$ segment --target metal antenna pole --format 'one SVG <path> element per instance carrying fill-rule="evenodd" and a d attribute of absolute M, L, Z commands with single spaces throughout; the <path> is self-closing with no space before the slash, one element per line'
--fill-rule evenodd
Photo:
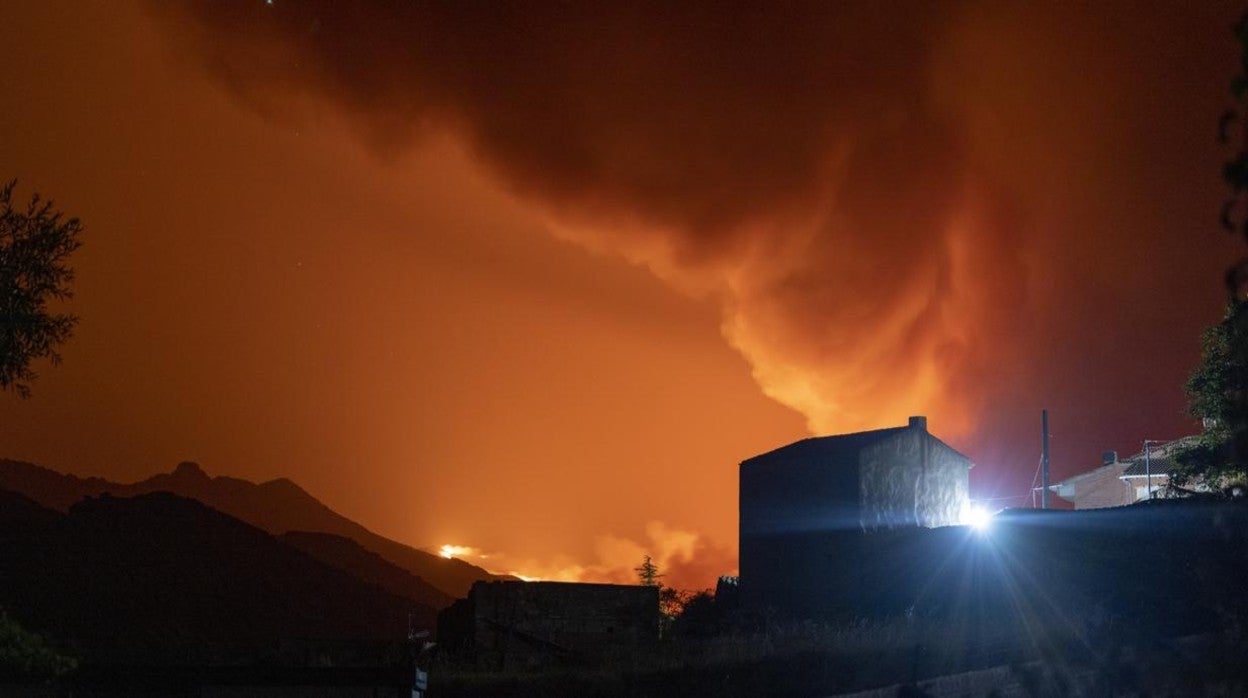
<path fill-rule="evenodd" d="M 1049 509 L 1050 467 L 1049 434 L 1047 409 L 1042 409 L 1042 505 L 1042 509 Z"/>

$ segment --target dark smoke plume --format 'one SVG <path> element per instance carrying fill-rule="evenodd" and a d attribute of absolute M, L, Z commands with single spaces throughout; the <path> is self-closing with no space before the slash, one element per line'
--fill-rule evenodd
<path fill-rule="evenodd" d="M 282 1 L 204 2 L 154 5 L 163 24 L 241 99 L 278 119 L 302 98 L 330 103 L 349 116 L 369 145 L 383 155 L 418 144 L 431 131 L 452 132 L 501 183 L 546 211 L 557 233 L 641 263 L 682 289 L 716 297 L 723 308 L 723 335 L 748 358 L 765 393 L 805 414 L 813 431 L 834 432 L 900 423 L 907 414 L 932 413 L 942 433 L 965 437 L 986 431 L 1003 404 L 1050 394 L 1106 371 L 1118 376 L 1100 387 L 1076 386 L 1069 410 L 1096 412 L 1157 368 L 1097 352 L 1098 341 L 1125 346 L 1145 314 L 1134 303 L 1172 309 L 1167 292 L 1130 303 L 1142 281 L 1130 272 L 1106 273 L 1115 263 L 1164 257 L 1182 220 L 1187 230 L 1202 230 L 1173 188 L 1202 174 L 1189 155 L 1216 115 L 1225 50 L 1210 51 L 1232 10 L 1028 7 L 999 3 L 542 3 Z M 1164 369 L 1179 374 L 1187 355 L 1180 353 Z"/>

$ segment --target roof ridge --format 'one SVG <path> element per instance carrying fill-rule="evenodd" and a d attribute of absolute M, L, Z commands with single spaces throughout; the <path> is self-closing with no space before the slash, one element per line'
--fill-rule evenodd
<path fill-rule="evenodd" d="M 855 432 L 844 434 L 817 436 L 810 436 L 751 457 L 741 461 L 741 465 L 761 459 L 768 459 L 780 457 L 784 451 L 795 452 L 816 443 L 823 444 L 829 444 L 838 443 L 846 446 L 860 441 L 859 448 L 864 447 L 878 439 L 884 438 L 911 429 L 909 425 Z M 925 431 L 930 436 L 943 444 L 938 438 Z"/>

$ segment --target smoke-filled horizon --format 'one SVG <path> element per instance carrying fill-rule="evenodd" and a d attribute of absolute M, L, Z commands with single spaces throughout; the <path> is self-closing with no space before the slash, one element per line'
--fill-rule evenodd
<path fill-rule="evenodd" d="M 343 203 L 291 194 L 243 211 L 259 246 L 326 245 L 325 256 L 388 256 L 322 282 L 344 290 L 425 273 L 458 290 L 468 276 L 489 277 L 499 296 L 466 290 L 377 292 L 366 309 L 323 289 L 316 302 L 388 332 L 386 338 L 334 339 L 370 365 L 351 369 L 378 401 L 418 425 L 413 440 L 397 424 L 379 433 L 367 410 L 344 413 L 329 430 L 291 427 L 291 439 L 336 432 L 385 444 L 370 453 L 412 464 L 410 481 L 456 469 L 434 523 L 411 524 L 425 545 L 454 544 L 495 552 L 570 576 L 618 577 L 630 568 L 611 561 L 645 548 L 708 548 L 722 568 L 734 543 L 735 462 L 794 438 L 899 425 L 909 415 L 928 414 L 933 431 L 976 461 L 971 494 L 985 499 L 1026 493 L 1039 452 L 1039 409 L 1052 411 L 1057 477 L 1093 467 L 1100 451 L 1188 432 L 1181 383 L 1199 353 L 1199 329 L 1219 317 L 1220 274 L 1236 248 L 1217 228 L 1220 152 L 1214 136 L 1236 58 L 1230 32 L 1236 7 L 1022 6 L 972 2 L 869 4 L 487 4 L 483 3 L 271 2 L 147 3 L 138 25 L 190 110 L 230 110 L 228 134 L 245 128 L 297 134 L 284 161 L 265 144 L 233 152 L 241 172 L 218 178 L 221 192 L 261 187 L 310 181 L 316 163 L 346 159 L 346 174 L 315 191 L 343 192 Z M 624 397 L 641 368 L 603 370 L 558 359 L 529 385 L 509 384 L 561 344 L 630 324 L 655 324 L 624 347 L 598 347 L 596 358 L 627 356 L 664 373 L 671 393 Z M 609 276 L 597 298 L 572 298 L 548 280 L 512 279 L 517 259 Z M 539 517 L 506 534 L 466 520 L 523 518 L 524 508 L 502 494 L 533 483 L 552 488 Z M 475 325 L 533 342 L 520 360 L 483 349 Z M 462 213 L 484 211 L 491 218 L 433 244 L 427 231 Z M 544 294 L 548 319 L 525 324 L 511 294 Z M 800 422 L 749 399 L 733 372 L 748 372 L 758 391 L 802 416 Z M 386 375 L 432 397 L 416 407 L 389 393 Z M 386 230 L 384 242 L 341 242 L 332 229 Z M 627 481 L 627 495 L 591 522 L 580 517 Z M 342 480 L 307 446 L 298 452 L 327 484 Z M 622 259 L 661 279 L 665 292 L 615 266 Z M 225 467 L 248 470 L 240 461 L 255 434 L 240 438 Z M 644 438 L 617 427 L 658 412 Z M 534 391 L 549 395 L 548 415 L 523 406 Z M 466 388 L 423 375 L 449 365 Z M 310 367 L 289 379 L 315 385 L 325 376 Z M 316 349 L 287 340 L 284 350 L 299 358 Z M 402 526 L 398 505 L 387 504 L 386 526 Z M 439 400 L 465 405 L 456 417 L 440 414 Z M 216 434 L 235 439 L 240 425 L 226 423 Z"/>

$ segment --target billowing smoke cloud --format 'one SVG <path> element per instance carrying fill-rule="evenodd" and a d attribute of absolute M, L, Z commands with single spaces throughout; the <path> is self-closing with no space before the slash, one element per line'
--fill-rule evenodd
<path fill-rule="evenodd" d="M 933 413 L 940 433 L 957 437 L 985 431 L 983 418 L 1008 401 L 1080 380 L 1114 362 L 1095 352 L 1077 357 L 1072 347 L 1119 342 L 1134 311 L 1118 311 L 1135 279 L 1102 272 L 1115 257 L 1159 254 L 1164 224 L 1179 214 L 1164 199 L 1176 173 L 1149 175 L 1177 162 L 1182 145 L 1166 142 L 1180 118 L 1159 99 L 1192 100 L 1168 86 L 1199 64 L 1214 79 L 1192 90 L 1218 99 L 1222 73 L 1198 51 L 1233 13 L 1146 12 L 1111 8 L 998 7 L 999 3 L 445 3 L 279 1 L 158 3 L 154 10 L 239 97 L 267 112 L 280 114 L 299 98 L 336 105 L 382 155 L 415 145 L 431 130 L 452 132 L 501 184 L 545 210 L 556 233 L 644 264 L 679 288 L 719 299 L 725 337 L 748 359 L 764 392 L 806 414 L 813 432 L 831 432 L 899 423 L 908 413 Z M 1142 363 L 1102 392 L 1110 394 L 1153 370 Z M 1062 337 L 1068 348 L 1035 350 L 1038 337 Z M 1075 397 L 1070 410 L 1109 402 Z M 1063 367 L 1042 375 L 1036 367 L 1043 358 Z M 1137 124 L 1126 117 L 1143 109 L 1155 114 Z M 1203 112 L 1181 126 L 1199 130 Z"/>

